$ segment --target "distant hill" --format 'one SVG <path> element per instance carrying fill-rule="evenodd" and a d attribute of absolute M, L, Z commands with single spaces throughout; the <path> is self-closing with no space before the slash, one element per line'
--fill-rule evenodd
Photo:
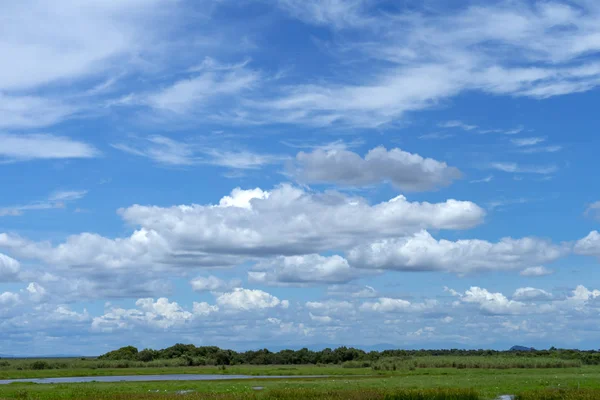
<path fill-rule="evenodd" d="M 516 346 L 511 347 L 509 351 L 535 351 L 535 350 L 532 346 L 531 348 L 529 347 L 520 346 L 516 345 Z"/>

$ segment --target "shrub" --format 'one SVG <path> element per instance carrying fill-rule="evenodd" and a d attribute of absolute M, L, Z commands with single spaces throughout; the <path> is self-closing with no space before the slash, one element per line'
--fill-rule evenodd
<path fill-rule="evenodd" d="M 34 362 L 31 365 L 31 369 L 36 370 L 40 370 L 51 369 L 51 367 L 49 363 L 45 361 L 39 360 Z"/>

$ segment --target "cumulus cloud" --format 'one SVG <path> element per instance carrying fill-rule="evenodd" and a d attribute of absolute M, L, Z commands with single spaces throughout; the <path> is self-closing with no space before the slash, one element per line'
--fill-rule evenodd
<path fill-rule="evenodd" d="M 397 188 L 409 191 L 424 191 L 448 185 L 462 176 L 457 168 L 448 166 L 446 163 L 407 152 L 397 148 L 388 150 L 383 147 L 378 147 L 371 150 L 362 158 L 359 154 L 343 149 L 317 149 L 310 153 L 300 152 L 296 158 L 296 164 L 292 172 L 300 181 L 310 183 L 327 183 L 351 186 L 358 186 L 374 184 L 384 181 L 388 181 Z"/>
<path fill-rule="evenodd" d="M 595 300 L 600 297 L 600 290 L 591 290 L 582 285 L 578 285 L 567 297 L 557 296 L 543 290 L 529 287 L 516 289 L 512 299 L 499 292 L 491 292 L 484 288 L 474 286 L 462 293 L 451 289 L 444 289 L 452 295 L 458 297 L 461 303 L 465 305 L 476 305 L 483 314 L 492 316 L 513 315 L 546 314 L 555 313 L 552 315 L 580 313 L 588 314 L 598 309 L 598 305 Z"/>
<path fill-rule="evenodd" d="M 597 231 L 591 231 L 586 237 L 581 239 L 577 241 L 574 247 L 574 253 L 582 255 L 600 257 L 600 233 Z"/>
<path fill-rule="evenodd" d="M 331 296 L 338 297 L 346 298 L 348 297 L 360 299 L 361 298 L 372 298 L 379 297 L 379 293 L 374 287 L 367 285 L 362 286 L 355 284 L 337 284 L 328 286 L 327 290 L 327 294 Z"/>
<path fill-rule="evenodd" d="M 284 309 L 289 307 L 289 301 L 280 299 L 266 292 L 259 290 L 253 290 L 240 288 L 236 288 L 232 292 L 220 294 L 216 299 L 217 305 L 226 309 L 237 311 L 248 311 L 266 309 L 278 307 L 284 308 Z"/>
<path fill-rule="evenodd" d="M 305 307 L 313 313 L 320 315 L 332 315 L 340 317 L 352 315 L 355 311 L 355 305 L 348 301 L 328 300 L 326 301 L 310 301 L 305 303 Z"/>
<path fill-rule="evenodd" d="M 534 267 L 530 267 L 523 269 L 520 273 L 521 276 L 532 277 L 539 277 L 544 276 L 551 275 L 554 271 L 542 266 L 536 266 Z"/>
<path fill-rule="evenodd" d="M 16 260 L 4 254 L 0 253 L 0 282 L 7 282 L 17 280 L 20 269 L 20 263 Z"/>
<path fill-rule="evenodd" d="M 217 277 L 211 275 L 206 277 L 198 277 L 194 279 L 190 282 L 193 290 L 197 292 L 204 292 L 208 291 L 213 292 L 221 292 L 237 287 L 241 285 L 241 280 L 226 281 Z"/>
<path fill-rule="evenodd" d="M 438 304 L 436 300 L 428 300 L 423 303 L 413 303 L 406 300 L 395 298 L 382 297 L 374 302 L 365 302 L 360 307 L 361 312 L 362 311 L 386 313 L 407 312 L 419 312 L 431 310 L 437 306 Z"/>
<path fill-rule="evenodd" d="M 519 239 L 505 238 L 496 243 L 476 239 L 453 241 L 435 239 L 427 231 L 422 231 L 414 235 L 398 238 L 387 239 L 357 246 L 348 252 L 347 257 L 351 266 L 360 268 L 385 269 L 403 271 L 443 271 L 461 274 L 479 271 L 501 270 L 516 269 L 553 261 L 566 254 L 565 248 L 537 238 L 525 238 Z"/>
<path fill-rule="evenodd" d="M 320 283 L 343 283 L 348 282 L 354 279 L 358 276 L 358 272 L 350 267 L 345 259 L 337 255 L 327 257 L 316 254 L 310 254 L 299 256 L 281 256 L 271 260 L 262 261 L 254 266 L 253 271 L 247 272 L 250 282 L 267 284 L 268 285 L 301 285 Z"/>
<path fill-rule="evenodd" d="M 8 308 L 18 303 L 20 299 L 18 294 L 16 293 L 9 292 L 5 292 L 1 294 L 0 295 L 0 305 L 4 308 Z"/>
<path fill-rule="evenodd" d="M 493 315 L 514 314 L 522 314 L 528 311 L 525 303 L 514 300 L 510 300 L 501 293 L 494 293 L 482 288 L 474 286 L 463 293 L 465 294 L 454 293 L 459 296 L 462 302 L 467 303 L 477 304 L 484 313 Z"/>
<path fill-rule="evenodd" d="M 246 260 L 272 256 L 309 254 L 352 246 L 367 239 L 407 234 L 423 228 L 444 229 L 464 229 L 480 224 L 485 212 L 473 202 L 452 200 L 436 204 L 409 202 L 403 195 L 372 206 L 365 199 L 332 192 L 324 194 L 310 192 L 288 185 L 281 185 L 267 194 L 259 189 L 249 191 L 235 190 L 217 205 L 186 205 L 170 207 L 134 206 L 119 211 L 128 225 L 141 226 L 128 237 L 111 239 L 97 234 L 85 233 L 70 236 L 64 243 L 54 246 L 47 242 L 33 242 L 21 237 L 4 233 L 0 234 L 0 248 L 6 248 L 20 257 L 39 260 L 65 270 L 76 268 L 82 273 L 86 272 L 95 276 L 106 276 L 116 272 L 139 272 L 144 265 L 144 273 L 160 273 L 175 268 L 233 266 Z"/>
<path fill-rule="evenodd" d="M 44 300 L 47 296 L 47 292 L 45 288 L 39 284 L 35 282 L 30 282 L 25 291 L 28 295 L 30 299 L 34 302 L 38 303 Z"/>
<path fill-rule="evenodd" d="M 512 297 L 515 300 L 546 300 L 552 298 L 552 294 L 544 290 L 530 287 L 524 288 L 518 288 L 514 293 Z"/>
<path fill-rule="evenodd" d="M 438 229 L 464 229 L 479 224 L 485 213 L 479 206 L 467 201 L 448 200 L 442 203 L 411 203 L 403 195 L 375 205 L 370 205 L 362 198 L 349 196 L 333 192 L 323 194 L 313 193 L 288 185 L 282 185 L 270 192 L 267 198 L 250 198 L 242 207 L 184 206 L 166 208 L 141 206 L 134 206 L 121 210 L 121 214 L 128 223 L 143 226 L 147 229 L 161 232 L 180 243 L 193 243 L 196 251 L 205 251 L 257 255 L 305 254 L 340 247 L 375 236 L 392 236 L 427 227 Z M 231 195 L 246 198 L 246 192 L 239 191 Z"/>
<path fill-rule="evenodd" d="M 115 330 L 130 328 L 136 325 L 145 325 L 164 329 L 172 327 L 175 325 L 184 324 L 192 318 L 193 314 L 184 310 L 175 302 L 171 302 L 166 298 L 160 298 L 155 301 L 151 298 L 140 299 L 135 303 L 140 309 L 125 309 L 117 307 L 109 309 L 104 315 L 93 318 L 91 326 L 92 330 L 109 332 Z"/>

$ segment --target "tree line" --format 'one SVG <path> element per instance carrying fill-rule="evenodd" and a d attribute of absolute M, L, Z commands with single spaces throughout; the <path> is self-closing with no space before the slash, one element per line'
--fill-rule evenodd
<path fill-rule="evenodd" d="M 585 364 L 600 364 L 600 352 L 595 350 L 583 351 L 579 350 L 551 348 L 547 350 L 509 351 L 451 349 L 429 350 L 402 350 L 366 351 L 355 348 L 342 346 L 334 349 L 328 348 L 319 351 L 315 351 L 304 348 L 297 350 L 283 350 L 275 352 L 264 349 L 253 351 L 238 352 L 213 346 L 196 346 L 192 344 L 176 344 L 170 347 L 158 350 L 148 349 L 139 350 L 133 346 L 128 346 L 109 352 L 98 357 L 101 360 L 124 360 L 148 362 L 155 360 L 174 359 L 186 359 L 188 365 L 238 365 L 242 364 L 261 365 L 320 364 L 339 364 L 351 361 L 367 361 L 371 362 L 387 358 L 410 358 L 430 356 L 472 356 L 537 357 L 551 357 L 563 359 L 580 360 Z"/>

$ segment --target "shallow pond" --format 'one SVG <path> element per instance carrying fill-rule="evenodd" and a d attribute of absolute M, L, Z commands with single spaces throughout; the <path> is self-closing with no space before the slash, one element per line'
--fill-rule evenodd
<path fill-rule="evenodd" d="M 199 374 L 172 374 L 170 375 L 143 375 L 121 376 L 104 376 L 72 377 L 43 378 L 23 379 L 16 379 L 0 380 L 0 384 L 21 383 L 19 382 L 28 383 L 50 384 L 67 383 L 105 382 L 138 382 L 161 381 L 209 381 L 235 379 L 280 379 L 315 378 L 324 378 L 328 376 L 319 376 L 315 375 L 311 376 L 261 376 L 239 375 L 221 375 Z"/>

